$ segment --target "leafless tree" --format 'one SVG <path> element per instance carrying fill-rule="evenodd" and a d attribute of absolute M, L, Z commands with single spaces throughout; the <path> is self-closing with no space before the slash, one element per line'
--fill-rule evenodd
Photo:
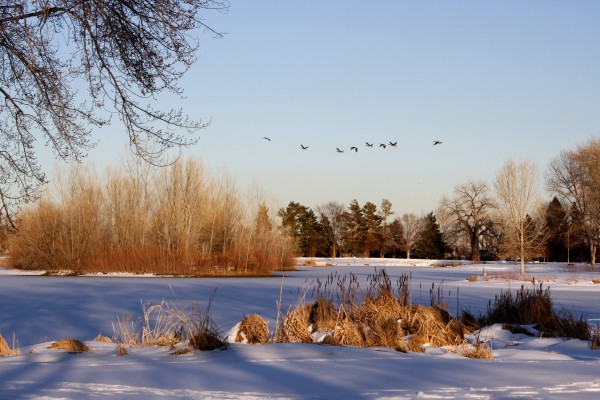
<path fill-rule="evenodd" d="M 576 147 L 576 149 L 562 152 L 550 162 L 546 176 L 547 189 L 555 194 L 561 199 L 565 200 L 580 215 L 581 225 L 580 229 L 587 242 L 590 253 L 590 260 L 593 266 L 596 262 L 596 254 L 600 241 L 600 139 L 592 138 L 587 142 Z"/>
<path fill-rule="evenodd" d="M 417 215 L 413 213 L 408 213 L 402 215 L 400 219 L 401 224 L 403 228 L 404 237 L 404 241 L 407 258 L 410 259 L 411 250 L 419 239 L 419 236 L 422 229 L 423 219 L 422 217 L 417 217 Z"/>
<path fill-rule="evenodd" d="M 342 234 L 342 230 L 344 225 L 344 216 L 345 208 L 344 204 L 337 202 L 332 201 L 316 207 L 316 209 L 319 214 L 321 223 L 323 224 L 327 238 L 331 251 L 331 258 L 336 258 Z"/>
<path fill-rule="evenodd" d="M 470 181 L 465 184 L 457 185 L 454 190 L 454 198 L 443 197 L 440 203 L 442 213 L 449 215 L 450 225 L 456 233 L 467 236 L 471 251 L 471 260 L 480 260 L 480 239 L 490 224 L 490 212 L 494 206 L 492 197 L 489 193 L 488 185 L 482 181 Z"/>
<path fill-rule="evenodd" d="M 151 104 L 159 93 L 170 93 L 181 97 L 182 91 L 177 82 L 194 62 L 198 41 L 191 35 L 200 28 L 221 36 L 204 23 L 200 13 L 210 9 L 227 10 L 227 0 L 161 0 L 149 1 L 127 0 L 1 0 L 0 5 L 0 99 L 0 191 L 1 211 L 12 224 L 15 210 L 23 203 L 36 199 L 46 178 L 38 162 L 35 149 L 37 140 L 46 143 L 61 160 L 81 159 L 94 144 L 91 133 L 94 128 L 108 123 L 113 115 L 121 120 L 132 147 L 139 155 L 152 162 L 160 160 L 164 151 L 177 146 L 191 145 L 197 140 L 193 133 L 206 125 L 189 119 L 179 110 L 156 110 Z M 151 142 L 157 144 L 159 148 L 146 146 Z"/>
<path fill-rule="evenodd" d="M 544 228 L 543 219 L 539 218 L 542 203 L 539 197 L 538 188 L 539 184 L 538 179 L 539 173 L 536 165 L 528 161 L 516 162 L 512 160 L 507 160 L 496 176 L 494 184 L 498 201 L 498 215 L 503 227 L 503 247 L 505 251 L 514 254 L 516 258 L 520 259 L 520 274 L 525 275 L 525 260 L 538 253 L 544 240 Z"/>

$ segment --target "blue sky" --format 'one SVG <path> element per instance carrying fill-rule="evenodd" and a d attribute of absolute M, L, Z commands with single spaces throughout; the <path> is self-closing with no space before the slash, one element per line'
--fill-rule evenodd
<path fill-rule="evenodd" d="M 227 170 L 243 190 L 257 184 L 274 208 L 296 201 L 313 208 L 330 200 L 345 203 L 390 200 L 397 215 L 409 212 L 426 213 L 435 209 L 444 194 L 451 194 L 454 186 L 474 179 L 490 182 L 507 158 L 530 159 L 544 172 L 550 159 L 600 133 L 600 1 L 312 1 L 232 1 L 229 13 L 206 13 L 205 22 L 226 35 L 220 40 L 201 34 L 199 59 L 182 82 L 187 98 L 174 104 L 163 99 L 164 106 L 182 107 L 191 117 L 212 122 L 202 133 L 198 144 L 184 153 L 200 158 L 210 168 Z M 116 124 L 95 134 L 101 143 L 88 157 L 99 166 L 117 163 L 115 145 L 126 140 Z M 378 149 L 378 143 L 398 142 L 397 148 Z M 441 146 L 432 146 L 432 140 L 444 141 Z M 351 145 L 360 148 L 357 153 L 348 151 Z M 376 144 L 372 149 L 365 148 L 366 141 Z M 336 147 L 346 151 L 336 154 Z M 301 151 L 300 144 L 310 147 Z"/>

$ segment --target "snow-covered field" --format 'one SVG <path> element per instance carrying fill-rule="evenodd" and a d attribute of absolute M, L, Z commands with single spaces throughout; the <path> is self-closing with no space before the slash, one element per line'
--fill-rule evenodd
<path fill-rule="evenodd" d="M 277 317 L 277 302 L 281 294 L 284 307 L 295 304 L 300 294 L 334 273 L 341 276 L 353 273 L 363 282 L 377 269 L 385 268 L 393 281 L 403 273 L 410 273 L 412 303 L 429 304 L 430 287 L 439 288 L 451 314 L 467 309 L 474 313 L 482 312 L 501 290 L 518 289 L 523 282 L 505 279 L 518 273 L 518 266 L 504 263 L 433 267 L 431 261 L 366 259 L 317 259 L 335 265 L 327 267 L 299 267 L 297 271 L 271 278 L 205 278 L 201 279 L 115 276 L 51 277 L 0 269 L 0 332 L 11 344 L 14 334 L 22 355 L 0 357 L 0 399 L 153 399 L 157 398 L 184 399 L 410 399 L 414 398 L 461 399 L 539 398 L 594 399 L 600 397 L 600 350 L 592 351 L 589 342 L 548 338 L 531 338 L 501 330 L 499 326 L 488 327 L 479 336 L 491 339 L 494 359 L 490 361 L 469 359 L 442 349 L 429 349 L 424 353 L 401 353 L 389 348 L 361 348 L 306 344 L 230 345 L 228 349 L 173 356 L 168 348 L 150 347 L 131 350 L 127 356 L 116 356 L 115 344 L 91 342 L 98 333 L 113 336 L 112 323 L 129 313 L 134 319 L 141 315 L 143 302 L 159 303 L 163 299 L 187 309 L 197 302 L 205 306 L 212 295 L 211 314 L 221 329 L 226 333 L 247 315 L 256 313 L 266 319 L 273 331 Z M 556 308 L 566 308 L 577 317 L 582 314 L 593 324 L 600 323 L 600 284 L 592 283 L 600 274 L 582 265 L 567 268 L 565 264 L 532 264 L 527 266 L 528 276 L 549 286 Z M 85 342 L 94 352 L 77 354 L 48 349 L 48 345 L 62 338 L 76 338 Z M 467 277 L 479 275 L 478 281 L 468 282 Z"/>

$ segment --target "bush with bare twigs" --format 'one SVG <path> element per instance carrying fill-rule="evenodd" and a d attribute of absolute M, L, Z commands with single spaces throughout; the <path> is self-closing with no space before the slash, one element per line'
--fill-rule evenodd
<path fill-rule="evenodd" d="M 567 310 L 558 313 L 554 310 L 549 288 L 543 289 L 542 284 L 530 287 L 522 285 L 515 295 L 510 291 L 502 292 L 496 296 L 494 304 L 488 309 L 487 313 L 479 318 L 479 325 L 491 325 L 495 323 L 504 323 L 511 327 L 511 330 L 519 329 L 520 325 L 534 325 L 540 336 L 551 337 L 563 337 L 590 340 L 590 330 L 588 322 L 581 316 L 578 320 Z"/>
<path fill-rule="evenodd" d="M 240 342 L 254 344 L 263 344 L 268 342 L 269 338 L 269 331 L 268 326 L 264 319 L 258 315 L 254 314 L 245 317 L 241 322 L 239 326 L 237 335 L 235 339 L 236 342 Z"/>

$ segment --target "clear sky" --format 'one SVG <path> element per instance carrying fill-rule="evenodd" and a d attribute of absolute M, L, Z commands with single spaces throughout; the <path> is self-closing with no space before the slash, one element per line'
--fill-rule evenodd
<path fill-rule="evenodd" d="M 229 13 L 205 13 L 205 23 L 227 34 L 219 41 L 206 34 L 200 36 L 199 59 L 182 82 L 187 99 L 166 106 L 182 107 L 191 117 L 211 122 L 196 145 L 185 153 L 202 159 L 209 168 L 226 169 L 243 190 L 256 183 L 273 206 L 282 207 L 293 201 L 312 207 L 334 200 L 342 203 L 390 200 L 397 215 L 409 212 L 426 213 L 435 209 L 444 194 L 451 195 L 455 186 L 473 179 L 491 182 L 506 158 L 528 159 L 538 164 L 543 174 L 550 159 L 600 133 L 600 1 L 511 1 L 398 1 L 232 0 Z M 95 134 L 101 143 L 88 157 L 97 164 L 116 163 L 116 150 L 126 139 L 116 124 Z M 378 148 L 378 143 L 398 142 L 397 147 Z M 358 146 L 358 152 L 350 152 L 350 146 Z M 373 148 L 366 148 L 365 142 L 375 143 Z M 444 141 L 433 147 L 432 140 Z"/>

